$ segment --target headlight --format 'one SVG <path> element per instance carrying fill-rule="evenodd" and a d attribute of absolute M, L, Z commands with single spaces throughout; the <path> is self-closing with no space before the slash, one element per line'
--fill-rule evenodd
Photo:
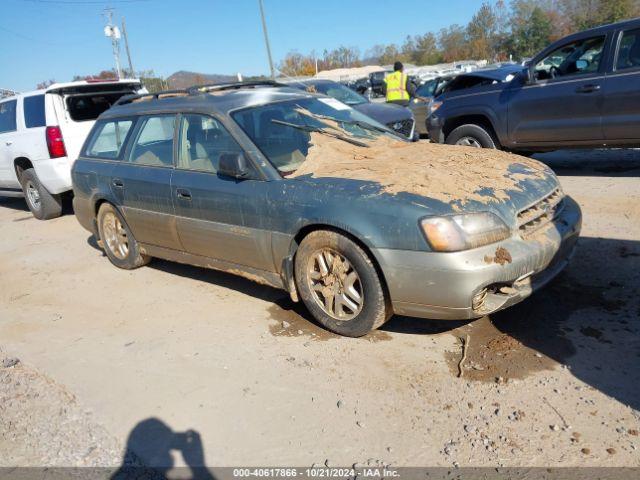
<path fill-rule="evenodd" d="M 433 113 L 440 108 L 441 105 L 442 107 L 443 102 L 441 101 L 439 101 L 431 100 L 428 106 L 428 111 L 429 115 Z"/>
<path fill-rule="evenodd" d="M 420 225 L 429 244 L 434 251 L 451 252 L 465 250 L 493 243 L 507 238 L 512 234 L 506 224 L 497 215 L 487 212 L 441 217 L 428 217 L 421 220 Z"/>

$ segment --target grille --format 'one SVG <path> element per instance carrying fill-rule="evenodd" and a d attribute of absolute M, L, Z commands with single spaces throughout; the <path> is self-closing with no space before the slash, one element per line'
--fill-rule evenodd
<path fill-rule="evenodd" d="M 410 138 L 413 136 L 414 123 L 414 119 L 408 118 L 410 119 L 401 120 L 387 123 L 386 126 L 403 136 Z"/>
<path fill-rule="evenodd" d="M 519 212 L 517 216 L 517 222 L 520 234 L 524 237 L 530 235 L 550 222 L 559 215 L 564 205 L 563 199 L 564 195 L 561 189 L 558 188 L 535 204 Z"/>

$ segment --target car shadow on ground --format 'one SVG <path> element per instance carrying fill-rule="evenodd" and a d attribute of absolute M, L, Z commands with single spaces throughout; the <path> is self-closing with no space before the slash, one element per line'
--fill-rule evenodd
<path fill-rule="evenodd" d="M 206 467 L 205 453 L 200 435 L 197 431 L 191 430 L 183 432 L 175 432 L 162 421 L 156 418 L 148 418 L 138 423 L 129 434 L 121 466 L 111 477 L 112 480 L 123 480 L 133 478 L 156 479 L 177 478 L 189 478 L 195 480 L 211 480 L 215 478 Z M 180 453 L 186 466 L 176 468 L 173 453 Z"/>
<path fill-rule="evenodd" d="M 24 198 L 6 197 L 0 197 L 0 207 L 8 208 L 13 210 L 26 212 L 30 214 L 30 212 L 27 206 L 26 202 Z"/>
<path fill-rule="evenodd" d="M 640 289 L 640 242 L 614 239 L 583 237 L 579 241 L 575 256 L 565 271 L 551 283 L 521 303 L 487 317 L 466 324 L 451 331 L 460 341 L 460 351 L 448 354 L 451 371 L 464 379 L 500 383 L 509 379 L 524 378 L 533 373 L 560 367 L 569 369 L 574 376 L 594 388 L 635 409 L 640 409 L 640 370 L 636 367 L 640 361 L 640 302 L 638 296 Z M 413 319 L 397 318 L 393 321 L 416 325 Z M 410 333 L 425 333 L 420 326 L 414 330 L 406 329 Z M 462 352 L 466 349 L 465 363 L 461 366 Z"/>
<path fill-rule="evenodd" d="M 640 176 L 640 149 L 596 149 L 594 150 L 563 150 L 546 153 L 536 154 L 534 158 L 548 165 L 560 176 L 575 176 L 636 177 Z"/>

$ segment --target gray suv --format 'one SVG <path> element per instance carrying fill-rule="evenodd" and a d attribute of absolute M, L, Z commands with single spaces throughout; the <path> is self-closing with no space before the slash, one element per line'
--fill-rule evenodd
<path fill-rule="evenodd" d="M 555 42 L 530 61 L 527 67 L 493 70 L 493 79 L 489 71 L 482 72 L 487 81 L 476 83 L 465 89 L 455 89 L 457 82 L 451 82 L 431 105 L 431 115 L 427 121 L 431 140 L 435 142 L 512 150 L 524 153 L 578 147 L 627 147 L 640 146 L 640 18 L 578 33 Z"/>
<path fill-rule="evenodd" d="M 97 120 L 72 170 L 75 215 L 81 224 L 95 235 L 112 264 L 125 269 L 140 267 L 155 257 L 227 271 L 287 291 L 294 301 L 302 300 L 315 319 L 331 331 L 358 337 L 383 324 L 394 313 L 429 318 L 472 319 L 515 304 L 552 278 L 567 264 L 582 225 L 578 204 L 563 194 L 554 173 L 541 163 L 504 152 L 460 148 L 405 141 L 380 124 L 335 99 L 263 82 L 198 87 L 185 91 L 126 97 Z"/>

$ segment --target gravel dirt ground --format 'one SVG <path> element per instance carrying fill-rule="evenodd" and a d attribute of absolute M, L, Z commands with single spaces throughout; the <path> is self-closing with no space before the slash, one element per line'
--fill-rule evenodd
<path fill-rule="evenodd" d="M 119 465 L 125 453 L 153 465 L 209 464 L 214 466 L 391 464 L 399 466 L 640 466 L 640 296 L 640 151 L 557 152 L 536 156 L 557 170 L 565 191 L 576 198 L 583 208 L 584 224 L 576 255 L 566 271 L 541 292 L 509 310 L 470 323 L 394 318 L 379 331 L 360 339 L 340 338 L 311 323 L 302 307 L 292 304 L 282 292 L 227 274 L 161 261 L 132 272 L 113 267 L 71 214 L 44 223 L 33 219 L 21 200 L 0 199 L 0 466 L 49 465 Z"/>

